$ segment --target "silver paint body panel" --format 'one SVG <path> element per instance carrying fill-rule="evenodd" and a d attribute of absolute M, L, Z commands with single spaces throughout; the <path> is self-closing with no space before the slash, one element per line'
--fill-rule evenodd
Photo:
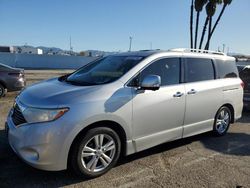
<path fill-rule="evenodd" d="M 164 57 L 199 57 L 233 59 L 230 57 L 217 55 L 173 52 L 159 52 L 149 56 L 119 79 L 113 83 L 102 85 L 84 87 L 80 86 L 75 86 L 53 79 L 48 80 L 31 86 L 27 88 L 18 96 L 17 100 L 29 107 L 45 108 L 55 108 L 68 107 L 70 110 L 57 120 L 49 122 L 30 124 L 24 124 L 20 126 L 14 126 L 11 116 L 14 110 L 11 110 L 8 116 L 7 121 L 9 129 L 9 142 L 14 151 L 25 161 L 29 164 L 37 168 L 45 170 L 62 170 L 67 168 L 67 163 L 69 151 L 72 143 L 81 130 L 94 123 L 101 121 L 113 121 L 120 125 L 124 130 L 126 134 L 126 154 L 128 155 L 157 145 L 168 141 L 182 138 L 209 131 L 213 129 L 213 124 L 216 113 L 221 106 L 225 104 L 229 104 L 233 106 L 235 119 L 240 118 L 243 105 L 243 90 L 241 86 L 241 80 L 238 78 L 230 78 L 190 83 L 184 83 L 163 87 L 156 91 L 144 90 L 140 90 L 126 85 L 140 70 L 156 59 Z M 184 93 L 179 97 L 172 97 L 178 92 Z M 192 89 L 196 90 L 194 94 L 187 94 Z"/>

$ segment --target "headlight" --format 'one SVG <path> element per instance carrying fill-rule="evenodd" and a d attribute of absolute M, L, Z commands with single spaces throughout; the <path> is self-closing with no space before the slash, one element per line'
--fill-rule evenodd
<path fill-rule="evenodd" d="M 46 122 L 55 120 L 59 118 L 65 114 L 69 109 L 68 108 L 56 109 L 43 109 L 31 108 L 27 108 L 23 111 L 23 115 L 27 122 L 30 123 Z"/>

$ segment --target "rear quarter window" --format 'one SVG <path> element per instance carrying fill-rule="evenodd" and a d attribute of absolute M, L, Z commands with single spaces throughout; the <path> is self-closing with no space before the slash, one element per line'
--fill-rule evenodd
<path fill-rule="evenodd" d="M 234 78 L 239 76 L 238 69 L 237 69 L 235 61 L 231 60 L 216 60 L 217 67 L 218 71 L 218 78 Z"/>

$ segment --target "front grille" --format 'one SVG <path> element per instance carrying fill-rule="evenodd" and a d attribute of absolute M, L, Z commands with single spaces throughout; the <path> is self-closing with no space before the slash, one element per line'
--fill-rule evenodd
<path fill-rule="evenodd" d="M 26 123 L 26 121 L 20 109 L 17 104 L 14 106 L 14 112 L 13 110 L 12 118 L 13 122 L 16 126 L 21 124 Z"/>

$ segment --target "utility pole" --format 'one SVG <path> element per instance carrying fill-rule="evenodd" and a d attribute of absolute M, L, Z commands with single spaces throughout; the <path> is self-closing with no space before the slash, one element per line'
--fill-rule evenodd
<path fill-rule="evenodd" d="M 150 50 L 152 50 L 152 42 L 150 42 Z"/>
<path fill-rule="evenodd" d="M 227 45 L 223 44 L 223 54 L 225 51 L 225 46 Z"/>
<path fill-rule="evenodd" d="M 69 45 L 70 48 L 70 55 L 72 55 L 73 48 L 71 42 L 71 35 L 70 38 L 70 42 L 69 40 L 70 44 L 69 43 L 70 47 Z"/>
<path fill-rule="evenodd" d="M 129 47 L 129 53 L 131 51 L 132 43 L 132 39 L 133 39 L 130 35 L 129 40 L 130 40 Z"/>

